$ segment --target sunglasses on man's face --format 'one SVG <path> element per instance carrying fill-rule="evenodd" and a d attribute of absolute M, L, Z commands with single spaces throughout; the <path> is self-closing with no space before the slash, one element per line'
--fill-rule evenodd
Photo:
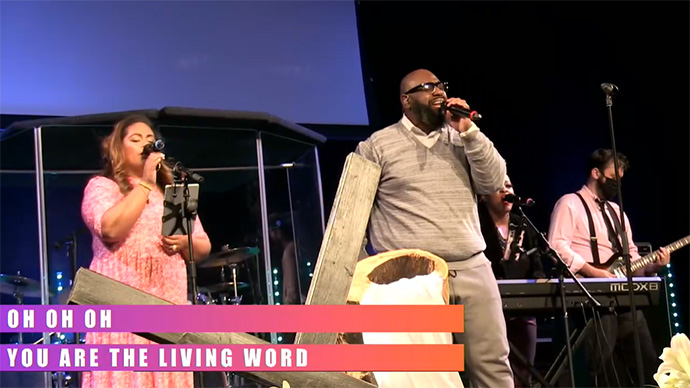
<path fill-rule="evenodd" d="M 422 91 L 432 93 L 434 92 L 436 88 L 444 92 L 448 91 L 448 82 L 427 82 L 414 87 L 409 90 L 403 94 L 409 94 Z"/>

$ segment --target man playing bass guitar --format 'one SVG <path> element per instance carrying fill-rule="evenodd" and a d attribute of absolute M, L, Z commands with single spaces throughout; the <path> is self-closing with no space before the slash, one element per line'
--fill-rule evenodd
<path fill-rule="evenodd" d="M 550 243 L 574 273 L 587 277 L 616 277 L 608 268 L 622 250 L 619 232 L 622 228 L 618 204 L 610 202 L 617 195 L 617 184 L 612 149 L 599 149 L 592 154 L 586 167 L 587 180 L 584 186 L 577 192 L 565 195 L 557 202 L 552 213 L 548 238 Z M 602 313 L 601 325 L 597 324 L 597 335 L 589 335 L 585 342 L 590 386 L 641 386 L 634 380 L 638 373 L 628 372 L 635 367 L 634 330 L 631 312 Z M 646 385 L 654 382 L 652 377 L 658 366 L 658 360 L 647 324 L 641 312 L 637 311 L 637 318 L 643 362 L 643 373 Z M 658 252 L 656 261 L 637 271 L 634 276 L 650 276 L 669 263 L 670 252 L 662 247 Z M 640 257 L 634 244 L 630 225 L 626 215 L 624 219 L 632 262 Z M 629 370 L 616 372 L 611 368 L 614 355 L 623 355 L 618 360 Z M 629 164 L 626 157 L 619 153 L 619 176 L 621 180 Z"/>

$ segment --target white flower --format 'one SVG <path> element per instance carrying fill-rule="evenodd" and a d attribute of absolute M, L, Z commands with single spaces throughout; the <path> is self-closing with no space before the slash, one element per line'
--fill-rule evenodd
<path fill-rule="evenodd" d="M 283 380 L 282 384 L 282 388 L 290 388 L 290 386 L 288 382 L 284 380 Z M 277 388 L 279 387 L 271 386 L 273 387 L 269 387 L 272 388 Z"/>
<path fill-rule="evenodd" d="M 671 340 L 671 346 L 664 348 L 662 354 L 659 358 L 663 361 L 659 367 L 657 373 L 653 376 L 660 388 L 686 388 L 690 387 L 690 341 L 685 334 L 675 334 Z"/>

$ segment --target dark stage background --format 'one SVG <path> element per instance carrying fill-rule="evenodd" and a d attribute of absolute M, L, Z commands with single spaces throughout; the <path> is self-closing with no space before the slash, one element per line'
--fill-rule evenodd
<path fill-rule="evenodd" d="M 360 52 L 370 126 L 344 126 L 302 123 L 330 137 L 320 151 L 326 212 L 330 210 L 345 156 L 367 135 L 400 119 L 397 84 L 407 72 L 423 66 L 451 84 L 450 95 L 464 98 L 485 117 L 479 124 L 508 162 L 508 171 L 519 195 L 533 198 L 537 204 L 528 213 L 539 228 L 546 232 L 551 210 L 558 197 L 579 188 L 584 182 L 583 164 L 594 149 L 611 146 L 602 82 L 612 82 L 621 89 L 612 106 L 618 149 L 629 157 L 632 166 L 623 180 L 624 207 L 632 223 L 636 242 L 650 242 L 655 249 L 690 233 L 689 84 L 689 6 L 687 2 L 479 2 L 371 2 L 356 2 Z M 686 248 L 672 255 L 684 329 L 688 329 L 688 261 L 690 249 Z M 2 111 L 2 129 L 18 118 Z M 31 198 L 33 191 L 15 193 L 11 199 Z M 80 227 L 78 218 L 65 224 L 66 231 Z M 3 216 L 3 225 L 15 225 L 16 219 Z M 328 109 L 329 96 L 324 95 L 324 109 Z M 14 213 L 10 217 L 36 215 Z"/>
<path fill-rule="evenodd" d="M 358 3 L 359 36 L 370 124 L 374 130 L 399 120 L 401 116 L 397 93 L 400 79 L 408 72 L 417 68 L 428 68 L 442 80 L 450 82 L 450 95 L 462 97 L 485 117 L 478 125 L 489 137 L 507 161 L 508 170 L 518 195 L 533 198 L 538 204 L 527 212 L 538 227 L 546 233 L 552 208 L 561 195 L 579 189 L 584 182 L 584 164 L 592 150 L 611 146 L 605 97 L 599 85 L 607 81 L 621 88 L 613 103 L 613 117 L 618 151 L 627 155 L 632 165 L 624 177 L 622 188 L 624 208 L 630 219 L 635 242 L 651 242 L 655 249 L 690 234 L 689 159 L 689 3 L 603 2 L 362 2 Z M 682 307 L 683 328 L 688 328 L 688 261 L 690 251 L 687 247 L 671 255 Z M 336 160 L 322 160 L 325 166 L 336 164 L 342 156 L 322 151 Z M 326 148 L 338 149 L 339 145 L 327 144 Z M 333 194 L 332 182 L 326 189 Z M 343 143 L 345 149 L 355 145 Z"/>

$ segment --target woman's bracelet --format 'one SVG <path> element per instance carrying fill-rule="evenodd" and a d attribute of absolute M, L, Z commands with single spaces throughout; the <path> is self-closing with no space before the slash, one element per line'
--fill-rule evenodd
<path fill-rule="evenodd" d="M 145 189 L 149 192 L 153 191 L 153 188 L 149 185 L 145 183 L 140 181 L 139 183 L 138 181 L 139 186 L 143 187 Z"/>

